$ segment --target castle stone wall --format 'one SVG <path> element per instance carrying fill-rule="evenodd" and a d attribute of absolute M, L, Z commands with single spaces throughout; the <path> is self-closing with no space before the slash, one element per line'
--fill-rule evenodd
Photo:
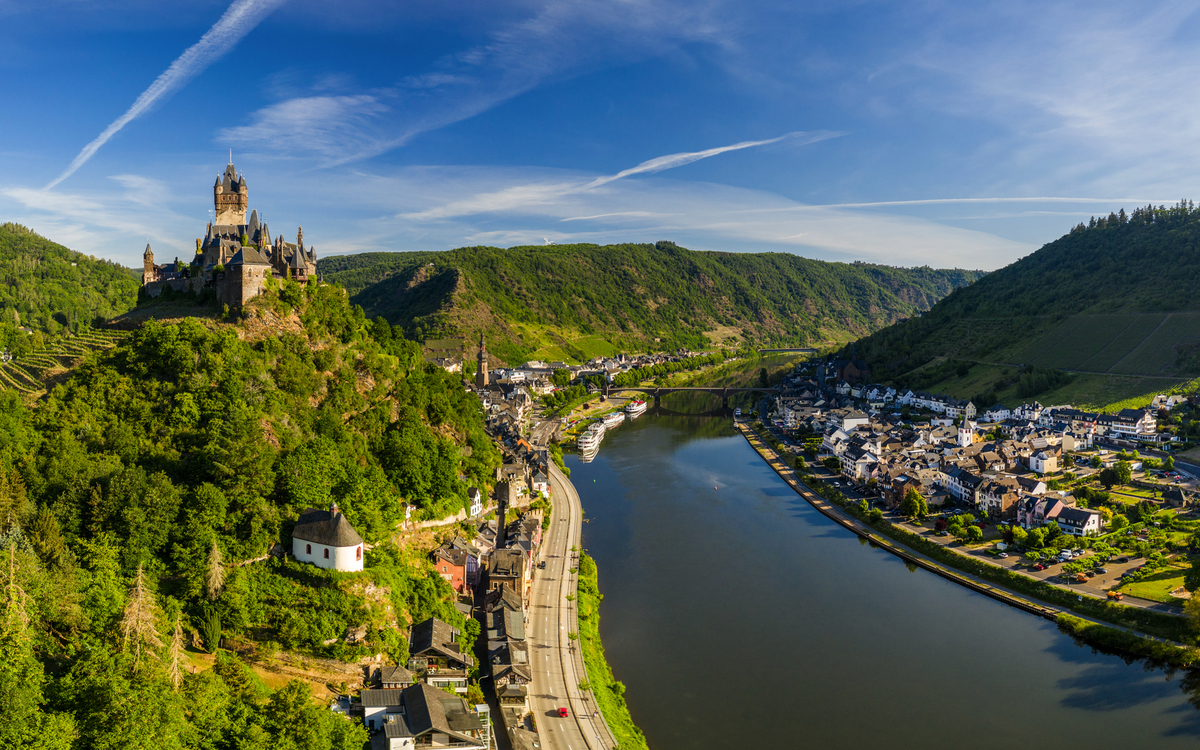
<path fill-rule="evenodd" d="M 177 292 L 190 292 L 198 295 L 204 286 L 204 280 L 201 276 L 192 278 L 174 279 L 163 281 L 158 281 L 146 283 L 144 287 L 148 296 L 153 297 L 157 297 L 161 295 L 162 291 L 165 287 L 169 287 Z"/>

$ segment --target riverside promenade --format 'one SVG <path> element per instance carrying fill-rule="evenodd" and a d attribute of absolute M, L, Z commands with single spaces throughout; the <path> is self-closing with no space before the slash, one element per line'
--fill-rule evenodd
<path fill-rule="evenodd" d="M 579 642 L 569 636 L 578 632 L 578 618 L 575 606 L 583 512 L 577 491 L 557 467 L 551 464 L 549 470 L 553 508 L 552 523 L 546 533 L 539 558 L 546 562 L 546 570 L 535 570 L 527 631 L 533 671 L 530 693 L 531 709 L 543 746 L 557 750 L 611 750 L 616 744 L 590 692 L 578 688 L 588 679 Z M 559 717 L 559 708 L 568 708 L 568 717 Z"/>
<path fill-rule="evenodd" d="M 1015 607 L 1050 620 L 1056 620 L 1061 613 L 1105 627 L 1130 633 L 1149 640 L 1175 645 L 1184 645 L 1130 628 L 1104 621 L 1055 605 L 1034 600 L 1022 594 L 986 581 L 971 574 L 953 569 L 881 535 L 868 526 L 813 491 L 801 481 L 793 468 L 743 420 L 737 419 L 734 424 L 765 462 L 798 494 L 822 514 L 875 545 L 938 576 Z M 964 563 L 980 566 L 987 564 L 964 556 Z"/>

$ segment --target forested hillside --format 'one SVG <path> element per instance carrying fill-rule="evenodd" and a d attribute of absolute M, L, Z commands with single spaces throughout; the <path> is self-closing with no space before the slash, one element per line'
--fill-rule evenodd
<path fill-rule="evenodd" d="M 977 279 L 980 272 L 834 263 L 812 260 L 786 253 L 726 253 L 690 251 L 665 241 L 655 244 L 529 246 L 509 248 L 473 247 L 438 253 L 373 253 L 323 258 L 318 266 L 326 278 L 345 285 L 370 316 L 382 315 L 420 340 L 489 333 L 489 350 L 513 364 L 539 353 L 581 359 L 611 351 L 706 346 L 747 341 L 813 346 L 848 340 L 928 308 L 956 287 Z"/>
<path fill-rule="evenodd" d="M 0 747 L 111 748 L 361 748 L 366 732 L 313 703 L 307 684 L 293 681 L 272 692 L 246 663 L 269 664 L 278 651 L 350 661 L 377 652 L 404 664 L 408 622 L 433 615 L 473 633 L 450 601 L 451 590 L 420 551 L 388 542 L 409 504 L 418 518 L 442 517 L 463 507 L 468 482 L 487 488 L 500 456 L 485 434 L 479 402 L 442 369 L 424 364 L 419 347 L 384 322 L 369 323 L 336 285 L 300 287 L 290 281 L 247 307 L 248 324 L 189 319 L 177 324 L 148 323 L 111 350 L 96 353 L 32 409 L 12 391 L 0 391 L 0 577 L 4 616 L 0 626 Z M 363 574 L 335 573 L 266 556 L 279 543 L 290 549 L 290 531 L 303 508 L 328 506 L 334 500 L 370 545 Z M 214 651 L 237 644 L 244 657 L 222 650 L 212 670 L 189 645 Z M 356 643 L 346 634 L 362 628 L 366 635 Z"/>
<path fill-rule="evenodd" d="M 857 354 L 868 361 L 875 379 L 979 400 L 1040 398 L 1099 406 L 1140 404 L 1200 373 L 1200 214 L 1189 201 L 1170 207 L 1144 207 L 1127 214 L 1123 210 L 1079 226 L 1032 254 L 948 295 L 922 316 L 887 327 L 855 342 Z"/>
<path fill-rule="evenodd" d="M 1141 208 L 1128 215 L 1124 211 L 1075 227 L 1070 233 L 1022 259 L 948 295 L 924 315 L 867 336 L 857 343 L 858 353 L 872 364 L 877 375 L 894 375 L 910 370 L 939 355 L 1092 371 L 1151 375 L 1200 372 L 1200 359 L 1192 356 L 1200 335 L 1192 315 L 1181 312 L 1200 310 L 1200 211 L 1187 202 L 1171 208 Z M 1145 343 L 1141 353 L 1128 357 Z"/>
<path fill-rule="evenodd" d="M 98 318 L 106 320 L 136 305 L 140 276 L 121 266 L 72 251 L 47 239 L 20 225 L 0 223 L 0 308 L 0 349 L 18 347 L 29 338 L 24 332 L 17 336 L 16 327 L 23 326 L 44 334 L 56 334 L 89 326 Z"/>

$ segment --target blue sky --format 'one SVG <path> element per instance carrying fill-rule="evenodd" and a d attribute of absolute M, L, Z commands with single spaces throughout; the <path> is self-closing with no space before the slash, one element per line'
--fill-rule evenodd
<path fill-rule="evenodd" d="M 668 238 L 693 249 L 792 252 L 819 259 L 994 269 L 1025 255 L 1093 214 L 1192 197 L 1200 162 L 1196 84 L 1200 5 L 1180 2 L 1107 3 L 799 2 L 636 0 L 394 3 L 300 0 L 165 3 L 56 0 L 8 0 L 0 9 L 0 220 L 17 221 L 78 250 L 137 266 L 147 240 L 161 257 L 188 257 L 209 216 L 212 181 L 232 153 L 249 184 L 251 201 L 276 233 L 294 235 L 298 225 L 320 254 L 556 242 L 650 242 Z"/>

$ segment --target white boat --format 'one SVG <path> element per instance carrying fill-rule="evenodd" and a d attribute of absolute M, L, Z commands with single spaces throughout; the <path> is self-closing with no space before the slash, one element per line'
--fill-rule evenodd
<path fill-rule="evenodd" d="M 597 450 L 604 436 L 605 432 L 604 426 L 600 423 L 595 423 L 582 433 L 577 440 L 577 447 L 581 454 Z"/>
<path fill-rule="evenodd" d="M 623 412 L 617 411 L 604 416 L 602 422 L 606 428 L 610 428 L 620 424 L 625 420 L 625 415 Z"/>
<path fill-rule="evenodd" d="M 625 408 L 625 412 L 631 418 L 637 417 L 646 411 L 647 407 L 647 403 L 641 399 L 630 403 Z"/>

